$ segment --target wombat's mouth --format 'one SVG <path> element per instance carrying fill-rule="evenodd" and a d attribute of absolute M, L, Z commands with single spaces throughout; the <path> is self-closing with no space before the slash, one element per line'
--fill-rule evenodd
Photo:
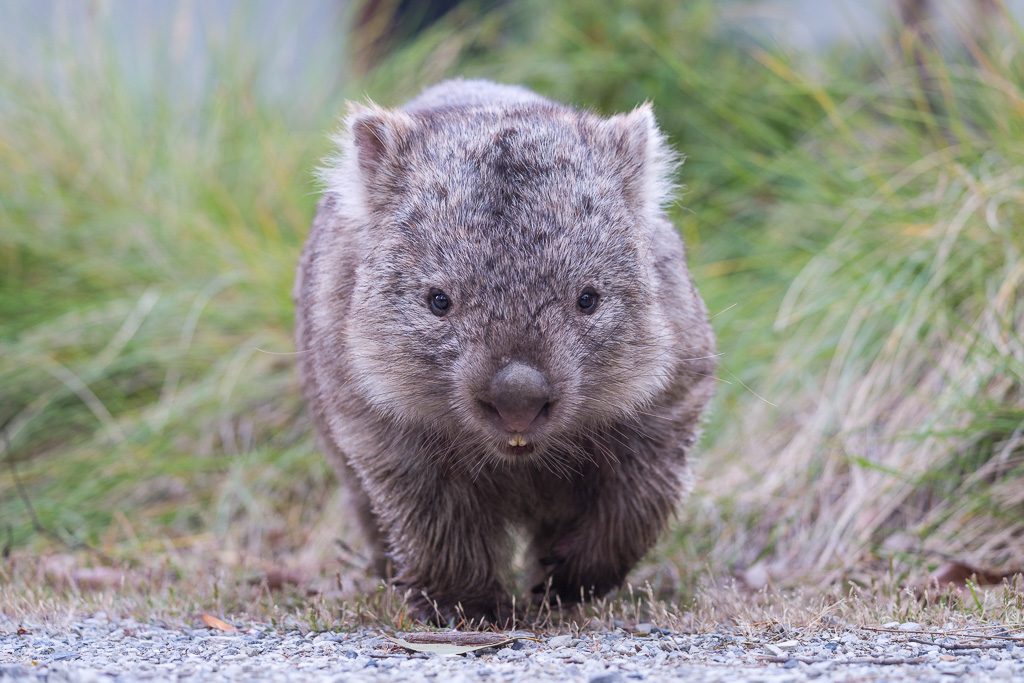
<path fill-rule="evenodd" d="M 509 437 L 506 443 L 502 445 L 502 450 L 506 453 L 518 456 L 527 455 L 533 452 L 535 448 L 534 444 L 529 441 L 524 435 L 516 433 Z"/>

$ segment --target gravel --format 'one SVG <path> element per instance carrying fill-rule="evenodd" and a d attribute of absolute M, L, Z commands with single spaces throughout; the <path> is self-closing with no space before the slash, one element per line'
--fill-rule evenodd
<path fill-rule="evenodd" d="M 924 644 L 931 637 L 913 633 L 921 626 L 895 623 L 887 633 L 861 629 L 834 629 L 805 636 L 793 631 L 746 636 L 733 633 L 678 634 L 646 623 L 634 629 L 538 637 L 539 642 L 520 640 L 510 646 L 480 650 L 456 657 L 400 650 L 374 629 L 361 627 L 348 632 L 303 633 L 298 630 L 278 630 L 257 622 L 236 633 L 189 627 L 175 628 L 94 614 L 53 625 L 16 622 L 0 614 L 0 681 L 42 681 L 99 682 L 210 680 L 313 681 L 367 680 L 384 681 L 434 680 L 439 682 L 568 680 L 592 683 L 627 683 L 631 681 L 730 681 L 739 679 L 777 683 L 814 679 L 848 681 L 883 678 L 887 680 L 948 681 L 955 677 L 1024 682 L 1024 643 L 950 635 Z"/>

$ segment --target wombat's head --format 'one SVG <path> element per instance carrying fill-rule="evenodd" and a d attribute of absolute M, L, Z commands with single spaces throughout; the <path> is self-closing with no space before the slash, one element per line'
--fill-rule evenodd
<path fill-rule="evenodd" d="M 358 106 L 349 115 L 338 166 L 327 171 L 328 191 L 337 195 L 339 218 L 359 230 L 360 262 L 343 320 L 354 388 L 380 413 L 407 427 L 449 437 L 437 441 L 493 458 L 521 460 L 572 450 L 573 438 L 598 426 L 637 415 L 675 374 L 681 342 L 672 331 L 666 307 L 693 304 L 677 300 L 692 293 L 665 290 L 658 269 L 683 269 L 682 263 L 658 263 L 650 250 L 674 162 L 648 106 L 607 119 L 541 101 L 512 107 L 444 108 L 408 112 Z"/>

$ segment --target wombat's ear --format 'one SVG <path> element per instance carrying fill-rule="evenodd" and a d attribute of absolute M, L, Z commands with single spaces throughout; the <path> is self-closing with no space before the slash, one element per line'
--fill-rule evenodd
<path fill-rule="evenodd" d="M 682 159 L 668 145 L 666 139 L 657 126 L 650 103 L 645 103 L 630 113 L 613 116 L 606 122 L 611 134 L 615 158 L 623 178 L 624 195 L 631 208 L 653 214 L 657 212 L 671 200 L 674 187 L 672 176 Z"/>
<path fill-rule="evenodd" d="M 395 175 L 401 166 L 400 160 L 401 152 L 414 128 L 414 122 L 406 113 L 386 110 L 373 105 L 350 104 L 346 125 L 354 147 L 354 153 L 366 181 L 377 183 Z"/>
<path fill-rule="evenodd" d="M 383 109 L 373 104 L 366 105 L 350 103 L 343 130 L 331 139 L 338 145 L 339 153 L 327 159 L 327 163 L 320 171 L 320 176 L 326 186 L 326 191 L 337 196 L 339 210 L 349 217 L 373 213 L 385 209 L 394 197 L 394 189 L 403 183 L 403 166 L 402 157 L 407 143 L 416 128 L 413 119 L 403 112 Z"/>

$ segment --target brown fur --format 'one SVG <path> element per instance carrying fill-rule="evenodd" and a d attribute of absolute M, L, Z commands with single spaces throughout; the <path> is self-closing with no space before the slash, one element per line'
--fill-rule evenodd
<path fill-rule="evenodd" d="M 295 291 L 301 380 L 328 455 L 355 498 L 358 516 L 380 568 L 393 561 L 398 585 L 408 587 L 417 617 L 451 619 L 460 603 L 467 616 L 501 619 L 510 609 L 509 570 L 513 527 L 528 533 L 536 594 L 547 581 L 564 603 L 613 590 L 656 541 L 688 486 L 686 454 L 697 438 L 701 414 L 712 393 L 714 341 L 704 305 L 691 283 L 680 238 L 662 211 L 675 161 L 646 106 L 609 120 L 546 100 L 524 89 L 478 81 L 449 81 L 427 91 L 400 110 L 354 105 L 339 141 L 342 153 L 323 174 L 327 186 L 300 263 Z M 532 452 L 510 452 L 509 433 L 487 409 L 485 393 L 493 377 L 512 361 L 536 368 L 550 386 L 551 400 L 525 434 Z M 439 289 L 448 294 L 452 308 L 441 317 L 431 312 L 429 292 Z M 589 286 L 600 294 L 596 312 L 582 314 L 576 299 Z"/>

